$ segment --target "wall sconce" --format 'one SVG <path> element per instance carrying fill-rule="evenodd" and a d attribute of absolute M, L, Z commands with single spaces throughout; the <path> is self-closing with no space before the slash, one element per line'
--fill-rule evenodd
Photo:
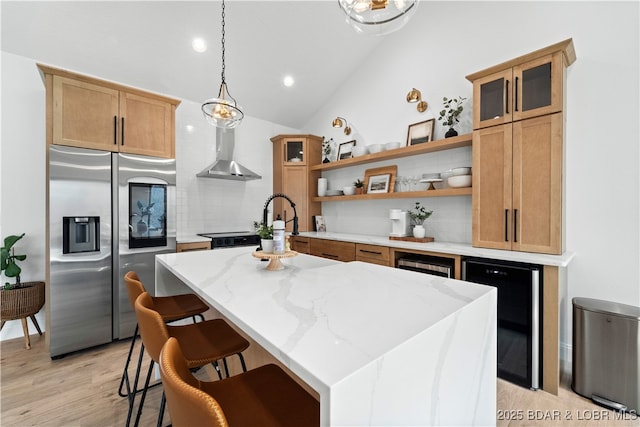
<path fill-rule="evenodd" d="M 351 133 L 351 129 L 348 125 L 346 119 L 345 119 L 341 117 L 336 117 L 332 122 L 332 127 L 337 128 L 341 128 L 344 124 L 345 128 L 344 131 L 345 135 L 350 135 Z"/>
<path fill-rule="evenodd" d="M 421 92 L 415 88 L 412 89 L 412 90 L 407 93 L 406 98 L 407 102 L 410 103 L 417 103 L 416 107 L 418 111 L 422 113 L 422 112 L 427 111 L 426 110 L 428 106 L 427 102 L 422 100 L 421 96 Z"/>

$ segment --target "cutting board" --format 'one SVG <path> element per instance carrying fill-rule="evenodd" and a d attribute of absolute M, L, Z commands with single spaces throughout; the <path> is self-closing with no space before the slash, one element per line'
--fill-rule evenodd
<path fill-rule="evenodd" d="M 391 240 L 396 240 L 412 242 L 423 243 L 433 242 L 435 238 L 431 237 L 418 238 L 410 236 L 401 237 L 395 236 L 389 236 L 390 241 Z"/>

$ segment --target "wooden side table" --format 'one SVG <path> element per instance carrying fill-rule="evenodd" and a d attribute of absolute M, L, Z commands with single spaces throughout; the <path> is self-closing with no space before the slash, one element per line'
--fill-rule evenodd
<path fill-rule="evenodd" d="M 0 330 L 4 327 L 6 321 L 20 319 L 22 323 L 26 349 L 31 349 L 27 320 L 27 316 L 31 318 L 39 334 L 43 334 L 34 315 L 44 306 L 45 300 L 45 282 L 23 282 L 21 287 L 16 289 L 0 291 L 0 317 L 1 321 Z"/>

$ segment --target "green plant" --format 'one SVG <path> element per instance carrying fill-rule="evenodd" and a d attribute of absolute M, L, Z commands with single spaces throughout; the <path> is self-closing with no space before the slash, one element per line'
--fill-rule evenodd
<path fill-rule="evenodd" d="M 0 272 L 4 271 L 5 277 L 15 277 L 16 281 L 15 286 L 6 281 L 3 289 L 11 289 L 15 287 L 20 287 L 20 274 L 22 270 L 17 264 L 16 261 L 24 261 L 27 257 L 27 255 L 15 255 L 15 250 L 13 247 L 17 241 L 19 241 L 26 233 L 22 233 L 20 236 L 10 235 L 4 239 L 4 246 L 0 250 Z"/>
<path fill-rule="evenodd" d="M 269 226 L 266 225 L 262 222 L 254 221 L 253 225 L 256 233 L 258 235 L 263 239 L 273 239 L 273 225 Z"/>
<path fill-rule="evenodd" d="M 409 217 L 410 215 L 412 225 L 422 225 L 424 221 L 432 215 L 433 211 L 429 211 L 424 207 L 422 206 L 420 202 L 415 202 L 415 207 L 409 211 Z"/>
<path fill-rule="evenodd" d="M 462 105 L 467 98 L 461 97 L 449 99 L 445 96 L 443 99 L 443 110 L 440 111 L 438 119 L 442 124 L 451 128 L 460 121 L 459 117 L 463 110 L 463 105 Z"/>
<path fill-rule="evenodd" d="M 322 151 L 326 158 L 327 157 L 331 154 L 333 143 L 333 138 L 326 140 L 323 136 L 322 147 Z"/>
<path fill-rule="evenodd" d="M 352 184 L 357 188 L 363 188 L 364 186 L 364 182 L 359 179 L 358 179 Z"/>

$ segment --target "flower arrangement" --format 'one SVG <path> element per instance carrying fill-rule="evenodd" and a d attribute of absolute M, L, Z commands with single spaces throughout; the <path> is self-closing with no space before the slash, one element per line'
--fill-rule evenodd
<path fill-rule="evenodd" d="M 323 163 L 327 163 L 330 161 L 329 157 L 332 151 L 334 144 L 333 137 L 328 140 L 323 137 L 322 146 L 322 151 L 324 158 Z"/>
<path fill-rule="evenodd" d="M 411 220 L 411 224 L 415 226 L 416 225 L 422 225 L 424 221 L 432 215 L 433 211 L 428 211 L 419 201 L 415 203 L 415 207 L 409 210 L 408 212 Z"/>
<path fill-rule="evenodd" d="M 445 126 L 449 127 L 449 132 L 445 135 L 446 137 L 453 136 L 457 135 L 457 132 L 453 129 L 456 124 L 460 122 L 460 116 L 464 108 L 462 104 L 466 101 L 467 98 L 461 97 L 448 99 L 450 98 L 443 97 L 443 110 L 440 111 L 438 119 Z"/>
<path fill-rule="evenodd" d="M 273 239 L 273 225 L 269 226 L 266 225 L 262 222 L 254 221 L 253 225 L 256 233 L 258 235 L 263 239 L 270 240 L 268 239 Z"/>

